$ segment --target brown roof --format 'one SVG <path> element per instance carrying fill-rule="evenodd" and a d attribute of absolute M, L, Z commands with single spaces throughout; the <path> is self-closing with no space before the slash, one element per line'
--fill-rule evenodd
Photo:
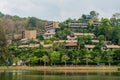
<path fill-rule="evenodd" d="M 120 48 L 120 46 L 118 45 L 107 45 L 105 46 L 109 49 L 110 48 Z"/>
<path fill-rule="evenodd" d="M 19 45 L 18 48 L 32 48 L 39 47 L 39 44 L 32 44 L 28 45 Z"/>
<path fill-rule="evenodd" d="M 98 43 L 100 41 L 98 40 L 91 40 L 91 42 Z M 106 43 L 111 43 L 111 41 L 102 41 Z"/>
<path fill-rule="evenodd" d="M 19 45 L 18 48 L 25 48 L 29 46 L 30 45 Z"/>
<path fill-rule="evenodd" d="M 91 42 L 98 43 L 99 43 L 99 40 L 91 40 Z"/>
<path fill-rule="evenodd" d="M 46 44 L 42 46 L 45 48 L 52 47 L 54 45 L 50 44 Z"/>
<path fill-rule="evenodd" d="M 74 33 L 75 36 L 84 36 L 82 35 L 87 36 L 89 35 L 90 36 L 96 36 L 92 33 Z"/>
<path fill-rule="evenodd" d="M 77 43 L 77 40 L 58 40 L 53 42 L 55 43 L 59 42 L 58 43 L 66 42 L 67 43 L 72 42 Z"/>
<path fill-rule="evenodd" d="M 66 43 L 72 42 L 77 43 L 79 41 L 75 40 L 66 40 Z"/>
<path fill-rule="evenodd" d="M 56 40 L 58 41 L 54 41 L 54 43 L 58 43 L 67 42 L 64 40 Z"/>
<path fill-rule="evenodd" d="M 95 47 L 95 45 L 85 45 L 85 48 L 91 48 L 91 49 Z"/>
<path fill-rule="evenodd" d="M 77 43 L 71 42 L 69 43 L 67 43 L 66 46 L 71 46 L 69 47 L 76 46 L 77 46 Z"/>
<path fill-rule="evenodd" d="M 77 46 L 77 40 L 57 40 L 59 41 L 54 41 L 54 43 L 58 43 L 57 42 L 59 43 L 66 42 L 66 46 Z"/>

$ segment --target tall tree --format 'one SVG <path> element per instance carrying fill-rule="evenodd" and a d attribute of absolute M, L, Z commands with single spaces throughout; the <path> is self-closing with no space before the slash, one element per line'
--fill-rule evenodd
<path fill-rule="evenodd" d="M 90 53 L 85 49 L 84 50 L 84 54 L 83 52 L 84 56 L 83 54 L 83 59 L 85 62 L 88 67 L 88 63 L 92 61 L 91 58 L 92 57 Z"/>
<path fill-rule="evenodd" d="M 51 66 L 53 63 L 55 65 L 56 62 L 60 61 L 60 53 L 56 51 L 53 51 L 50 55 L 51 62 Z"/>
<path fill-rule="evenodd" d="M 102 35 L 106 36 L 105 37 L 105 39 L 110 40 L 111 38 L 110 34 L 111 36 L 113 32 L 113 29 L 112 24 L 110 20 L 106 18 L 105 18 L 101 20 L 101 24 L 97 27 L 95 27 L 95 31 L 94 31 L 97 36 Z"/>
<path fill-rule="evenodd" d="M 120 13 L 117 13 L 113 14 L 111 19 L 110 19 L 114 27 L 115 26 L 120 26 Z"/>
<path fill-rule="evenodd" d="M 44 66 L 46 66 L 46 63 L 50 63 L 48 62 L 50 61 L 48 56 L 47 55 L 43 55 L 45 56 L 42 56 L 41 60 L 44 62 Z"/>
<path fill-rule="evenodd" d="M 77 58 L 73 59 L 73 63 L 76 64 L 76 67 L 79 62 L 80 64 L 80 60 L 78 56 Z"/>
<path fill-rule="evenodd" d="M 109 50 L 109 52 L 108 50 L 106 56 L 109 67 L 110 67 L 112 62 L 113 62 L 113 51 Z"/>
<path fill-rule="evenodd" d="M 63 55 L 61 59 L 63 63 L 64 61 L 65 65 L 66 67 L 66 61 L 70 59 L 67 55 Z"/>
<path fill-rule="evenodd" d="M 105 39 L 104 35 L 99 35 L 98 38 L 99 42 L 106 40 Z"/>
<path fill-rule="evenodd" d="M 97 18 L 99 14 L 100 13 L 98 13 L 95 11 L 90 11 L 90 15 L 94 18 Z"/>
<path fill-rule="evenodd" d="M 31 58 L 31 61 L 32 65 L 35 65 L 37 62 L 38 64 L 39 58 L 36 56 L 35 56 Z"/>
<path fill-rule="evenodd" d="M 120 61 L 120 49 L 115 49 L 114 52 L 113 59 L 117 61 Z"/>
<path fill-rule="evenodd" d="M 9 57 L 9 55 L 7 45 L 7 41 L 4 29 L 3 28 L 2 23 L 0 23 L 0 62 L 1 64 L 5 64 L 7 61 Z"/>

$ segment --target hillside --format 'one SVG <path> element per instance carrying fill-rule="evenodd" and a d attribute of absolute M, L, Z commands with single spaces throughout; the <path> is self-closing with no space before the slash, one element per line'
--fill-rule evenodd
<path fill-rule="evenodd" d="M 23 30 L 26 29 L 31 30 L 29 29 L 34 29 L 38 31 L 39 32 L 43 31 L 44 29 L 45 22 L 48 22 L 44 20 L 43 20 L 33 17 L 26 17 L 22 18 L 18 16 L 14 15 L 16 16 L 12 16 L 10 15 L 4 14 L 0 12 L 0 21 L 1 21 L 4 28 L 7 34 L 14 33 L 19 33 Z"/>
<path fill-rule="evenodd" d="M 120 18 L 116 17 L 119 15 L 114 14 L 110 19 L 106 18 L 102 18 L 101 21 L 98 17 L 98 13 L 94 11 L 91 11 L 90 14 L 84 14 L 78 19 L 72 19 L 70 18 L 60 23 L 55 22 L 45 23 L 48 21 L 41 20 L 33 17 L 25 18 L 21 18 L 17 16 L 13 16 L 1 14 L 0 16 L 1 18 L 2 25 L 8 34 L 11 34 L 18 33 L 25 29 L 29 29 L 20 34 L 23 36 L 19 39 L 14 38 L 9 46 L 8 44 L 6 38 L 5 40 L 5 35 L 2 27 L 1 27 L 0 42 L 0 52 L 2 52 L 0 60 L 3 61 L 4 59 L 4 62 L 0 62 L 2 65 L 6 65 L 6 61 L 10 63 L 7 65 L 56 65 L 68 65 L 66 64 L 73 65 L 78 65 L 76 64 L 83 65 L 110 65 L 120 65 Z M 41 33 L 44 29 L 46 31 L 42 34 L 39 34 L 40 31 Z M 46 25 L 45 26 L 45 27 L 42 26 Z M 32 30 L 35 29 L 37 30 Z"/>

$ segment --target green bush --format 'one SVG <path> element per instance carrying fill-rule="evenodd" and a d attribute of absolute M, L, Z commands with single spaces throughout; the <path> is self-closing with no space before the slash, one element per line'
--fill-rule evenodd
<path fill-rule="evenodd" d="M 52 41 L 50 40 L 44 40 L 44 44 L 52 44 Z"/>

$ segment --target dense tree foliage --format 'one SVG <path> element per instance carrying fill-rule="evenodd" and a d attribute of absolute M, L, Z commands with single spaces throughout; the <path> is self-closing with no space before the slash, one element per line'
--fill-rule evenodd
<path fill-rule="evenodd" d="M 60 28 L 56 30 L 56 34 L 50 39 L 44 39 L 42 34 L 41 34 L 44 30 L 44 26 L 46 21 L 38 19 L 34 17 L 24 18 L 20 18 L 19 16 L 15 16 L 5 15 L 1 13 L 0 14 L 1 23 L 0 24 L 0 64 L 5 65 L 7 61 L 8 62 L 11 61 L 12 63 L 16 63 L 20 61 L 21 60 L 27 65 L 45 65 L 43 66 L 50 65 L 75 65 L 88 65 L 90 64 L 95 65 L 99 65 L 102 63 L 103 63 L 110 66 L 111 65 L 118 65 L 120 62 L 120 49 L 106 50 L 106 45 L 108 44 L 104 41 L 111 41 L 112 44 L 120 45 L 120 19 L 119 14 L 114 14 L 111 19 L 105 18 L 103 18 L 99 21 L 98 16 L 100 14 L 95 11 L 92 11 L 88 14 L 84 14 L 78 19 L 72 19 L 70 18 L 59 24 Z M 12 34 L 21 32 L 21 31 L 25 29 L 35 29 L 39 32 L 38 33 L 37 39 L 44 42 L 45 46 L 46 45 L 52 44 L 53 46 L 48 48 L 44 48 L 41 44 L 39 47 L 35 48 L 18 48 L 18 44 L 22 44 L 18 41 L 13 42 L 13 44 L 9 46 L 7 46 L 6 34 Z M 77 36 L 76 40 L 78 41 L 77 44 L 78 45 L 76 48 L 72 47 L 68 48 L 66 46 L 66 42 L 60 43 L 54 43 L 54 40 L 67 40 L 67 36 L 71 35 L 74 32 L 83 33 L 81 32 L 88 33 L 94 33 L 96 37 L 92 38 L 91 36 Z M 86 28 L 81 28 L 73 29 L 70 27 L 70 23 L 73 22 L 80 22 L 86 23 L 88 27 Z M 85 48 L 85 45 L 94 45 L 95 47 L 91 50 Z M 35 44 L 35 41 L 34 40 L 30 40 L 29 43 L 34 44 Z M 93 43 L 92 41 L 93 39 L 97 40 L 100 42 Z M 99 22 L 99 23 L 97 26 L 93 24 L 98 23 Z M 104 50 L 102 49 L 105 48 Z"/>
<path fill-rule="evenodd" d="M 51 66 L 52 64 L 56 65 L 54 64 L 60 61 L 60 53 L 55 51 L 53 51 L 50 55 L 51 62 Z"/>
<path fill-rule="evenodd" d="M 5 64 L 6 66 L 6 62 L 7 64 L 9 57 L 10 59 L 10 52 L 8 53 L 7 38 L 6 40 L 5 31 L 3 28 L 3 26 L 1 22 L 0 23 L 0 65 Z"/>

